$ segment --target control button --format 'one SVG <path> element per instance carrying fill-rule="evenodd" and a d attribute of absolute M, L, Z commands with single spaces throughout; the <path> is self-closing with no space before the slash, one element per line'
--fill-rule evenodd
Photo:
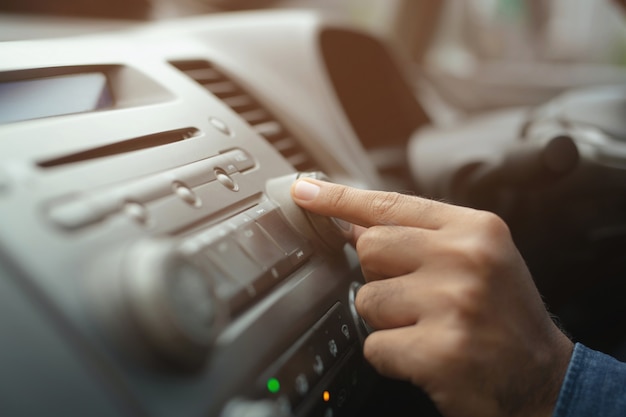
<path fill-rule="evenodd" d="M 342 333 L 346 338 L 346 340 L 350 340 L 351 335 L 350 332 L 349 326 L 347 324 L 343 324 L 341 327 L 341 331 Z"/>
<path fill-rule="evenodd" d="M 174 193 L 186 203 L 193 207 L 199 207 L 202 205 L 201 200 L 197 197 L 196 193 L 184 184 L 179 182 L 175 182 L 172 186 Z"/>
<path fill-rule="evenodd" d="M 215 117 L 210 117 L 209 119 L 209 123 L 217 130 L 223 134 L 227 136 L 233 136 L 233 133 L 226 123 L 219 119 Z"/>
<path fill-rule="evenodd" d="M 289 255 L 289 260 L 294 266 L 298 266 L 307 260 L 311 256 L 313 252 L 313 248 L 308 242 L 304 242 L 301 248 L 300 248 L 293 253 Z"/>
<path fill-rule="evenodd" d="M 290 272 L 291 265 L 282 250 L 266 237 L 265 233 L 261 229 L 255 222 L 239 227 L 234 233 L 235 238 L 247 253 L 252 258 L 265 269 L 271 271 L 275 276 L 275 278 L 283 277 Z"/>
<path fill-rule="evenodd" d="M 285 223 L 278 210 L 274 210 L 270 211 L 267 211 L 260 215 L 254 220 L 273 238 L 286 254 L 291 254 L 302 247 L 305 240 L 299 236 Z"/>
<path fill-rule="evenodd" d="M 245 151 L 240 149 L 236 149 L 228 152 L 224 154 L 232 164 L 236 167 L 239 172 L 242 172 L 254 168 L 256 164 L 253 158 Z"/>
<path fill-rule="evenodd" d="M 224 186 L 232 191 L 238 191 L 239 187 L 235 180 L 222 169 L 218 168 L 214 170 L 216 177 L 217 181 Z"/>
<path fill-rule="evenodd" d="M 295 382 L 295 391 L 299 394 L 303 396 L 306 395 L 309 389 L 309 383 L 306 375 L 304 374 L 300 374 L 296 377 Z"/>
<path fill-rule="evenodd" d="M 296 230 L 301 234 L 311 240 L 321 242 L 327 250 L 337 251 L 343 248 L 347 241 L 348 232 L 347 228 L 352 226 L 351 225 L 340 223 L 328 217 L 322 216 L 302 209 L 291 199 L 290 187 L 297 179 L 306 177 L 327 180 L 326 176 L 320 172 L 304 173 L 303 172 L 270 179 L 266 183 L 265 188 L 269 198 L 279 206 L 287 221 Z"/>
<path fill-rule="evenodd" d="M 335 358 L 337 357 L 338 353 L 338 347 L 336 342 L 335 339 L 330 339 L 328 342 L 328 350 L 332 357 Z"/>
<path fill-rule="evenodd" d="M 214 298 L 212 283 L 203 271 L 177 250 L 175 244 L 168 240 L 146 240 L 124 249 L 124 258 L 119 276 L 113 277 L 111 291 L 102 293 L 115 295 L 116 299 L 111 301 L 111 307 L 119 314 L 129 315 L 120 325 L 130 325 L 138 327 L 134 332 L 146 346 L 162 357 L 167 357 L 169 363 L 176 364 L 188 369 L 203 365 L 214 337 L 224 324 L 224 304 Z"/>
<path fill-rule="evenodd" d="M 323 374 L 325 367 L 324 368 L 324 363 L 321 356 L 317 353 L 314 357 L 313 370 L 319 377 Z"/>
<path fill-rule="evenodd" d="M 312 245 L 293 231 L 284 221 L 278 210 L 272 210 L 259 215 L 255 220 L 261 227 L 284 252 L 288 257 L 290 264 L 296 267 L 305 262 L 313 253 L 313 249 Z"/>
<path fill-rule="evenodd" d="M 123 210 L 128 216 L 136 222 L 140 224 L 145 226 L 150 223 L 150 217 L 147 208 L 143 204 L 136 202 L 129 201 L 124 203 Z"/>
<path fill-rule="evenodd" d="M 175 314 L 179 326 L 183 327 L 188 334 L 201 342 L 210 338 L 211 334 L 211 326 L 215 318 L 214 302 L 212 296 L 211 288 L 207 279 L 194 267 L 192 267 L 190 263 L 182 263 L 177 264 L 167 282 L 167 287 L 166 291 L 171 308 L 171 311 Z"/>
<path fill-rule="evenodd" d="M 76 229 L 82 227 L 101 221 L 104 217 L 103 213 L 96 211 L 93 207 L 88 204 L 86 200 L 81 199 L 63 203 L 52 206 L 48 211 L 49 217 L 58 225 L 67 229 Z"/>
<path fill-rule="evenodd" d="M 245 285 L 251 285 L 257 278 L 263 274 L 263 269 L 246 255 L 235 241 L 228 236 L 210 245 L 206 252 L 211 259 L 224 273 Z"/>
<path fill-rule="evenodd" d="M 256 220 L 260 217 L 268 213 L 277 209 L 277 208 L 271 201 L 267 200 L 263 200 L 255 206 L 247 211 L 246 210 L 246 214 Z"/>
<path fill-rule="evenodd" d="M 352 335 L 353 329 L 349 321 L 350 317 L 345 307 L 340 303 L 336 303 L 323 317 L 314 324 L 308 332 L 304 335 L 281 357 L 264 373 L 257 383 L 260 390 L 266 394 L 268 390 L 266 386 L 269 380 L 274 380 L 284 382 L 279 390 L 269 391 L 270 395 L 275 398 L 282 397 L 287 398 L 292 407 L 296 408 L 312 390 L 322 380 L 332 365 L 344 360 L 349 360 L 353 351 L 344 332 L 346 328 L 342 325 L 347 325 L 347 332 Z M 340 389 L 329 391 L 329 403 L 331 393 L 341 394 Z M 336 396 L 333 402 L 337 405 L 338 398 Z M 316 413 L 306 415 L 321 415 Z"/>
<path fill-rule="evenodd" d="M 204 252 L 194 258 L 203 269 L 213 282 L 215 297 L 227 304 L 229 312 L 231 316 L 236 315 L 248 306 L 253 298 L 253 296 L 247 286 L 236 280 L 225 275 L 209 258 Z"/>

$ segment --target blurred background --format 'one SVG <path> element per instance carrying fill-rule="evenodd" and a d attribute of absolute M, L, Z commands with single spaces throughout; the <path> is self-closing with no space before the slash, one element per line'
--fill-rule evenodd
<path fill-rule="evenodd" d="M 315 9 L 348 21 L 385 39 L 403 61 L 409 78 L 415 82 L 416 90 L 435 123 L 442 124 L 453 123 L 463 117 L 490 109 L 541 103 L 565 90 L 576 87 L 623 82 L 626 78 L 623 70 L 626 63 L 626 27 L 617 1 L 609 0 L 272 0 L 59 0 L 0 0 L 0 40 L 29 39 L 98 31 L 130 26 L 143 22 L 224 11 L 287 8 Z"/>

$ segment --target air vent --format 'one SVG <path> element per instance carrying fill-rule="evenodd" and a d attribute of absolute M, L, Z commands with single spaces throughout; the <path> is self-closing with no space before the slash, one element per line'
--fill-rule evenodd
<path fill-rule="evenodd" d="M 258 133 L 276 148 L 297 171 L 310 171 L 319 169 L 301 145 L 279 121 L 253 97 L 240 86 L 209 62 L 202 60 L 194 60 L 192 61 L 175 61 L 170 63 L 176 67 L 223 101 L 227 105 L 236 112 Z"/>

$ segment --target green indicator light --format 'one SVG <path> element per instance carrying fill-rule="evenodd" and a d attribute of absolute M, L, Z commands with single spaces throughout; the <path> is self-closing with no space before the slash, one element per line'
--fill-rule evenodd
<path fill-rule="evenodd" d="M 278 393 L 280 390 L 280 383 L 278 379 L 274 378 L 270 378 L 267 382 L 267 388 L 270 393 Z"/>

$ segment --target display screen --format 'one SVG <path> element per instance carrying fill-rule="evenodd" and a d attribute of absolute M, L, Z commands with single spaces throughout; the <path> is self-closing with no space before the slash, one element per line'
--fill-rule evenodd
<path fill-rule="evenodd" d="M 113 96 L 109 87 L 107 78 L 104 73 L 83 73 L 18 81 L 0 82 L 0 124 L 46 117 L 85 112 L 113 107 Z"/>

